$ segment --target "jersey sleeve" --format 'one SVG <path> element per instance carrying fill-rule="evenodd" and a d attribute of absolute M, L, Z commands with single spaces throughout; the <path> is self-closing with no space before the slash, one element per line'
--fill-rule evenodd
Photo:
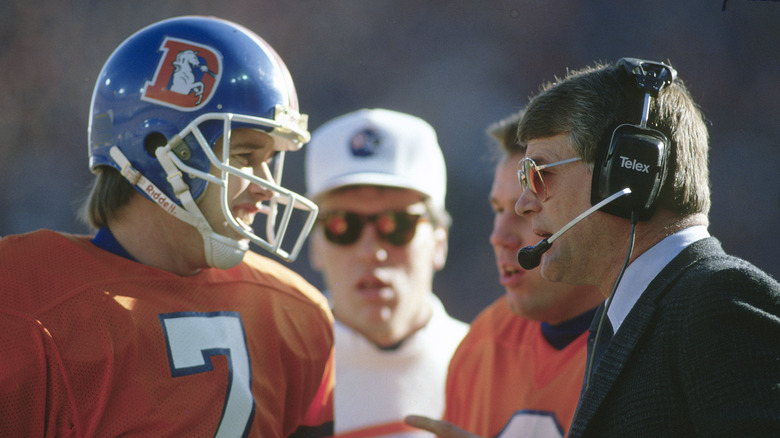
<path fill-rule="evenodd" d="M 49 332 L 36 320 L 0 310 L 0 428 L 6 436 L 69 437 L 78 435 L 79 426 L 75 417 L 73 397 L 55 344 Z"/>

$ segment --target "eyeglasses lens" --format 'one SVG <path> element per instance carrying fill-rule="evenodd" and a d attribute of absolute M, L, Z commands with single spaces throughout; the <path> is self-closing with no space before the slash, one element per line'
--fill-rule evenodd
<path fill-rule="evenodd" d="M 523 189 L 530 188 L 540 199 L 545 200 L 546 198 L 546 187 L 541 175 L 541 173 L 534 161 L 529 158 L 524 158 L 520 164 L 519 177 L 521 186 Z"/>

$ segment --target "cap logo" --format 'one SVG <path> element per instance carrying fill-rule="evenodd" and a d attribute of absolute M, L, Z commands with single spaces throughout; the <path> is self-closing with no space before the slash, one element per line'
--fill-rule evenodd
<path fill-rule="evenodd" d="M 354 156 L 362 157 L 374 155 L 381 142 L 381 137 L 374 129 L 364 129 L 353 135 L 349 144 L 351 152 Z"/>
<path fill-rule="evenodd" d="M 194 111 L 205 105 L 213 95 L 219 83 L 222 71 L 221 55 L 213 48 L 190 41 L 167 37 L 163 42 L 159 49 L 163 53 L 152 81 L 147 81 L 141 99 L 184 111 Z"/>

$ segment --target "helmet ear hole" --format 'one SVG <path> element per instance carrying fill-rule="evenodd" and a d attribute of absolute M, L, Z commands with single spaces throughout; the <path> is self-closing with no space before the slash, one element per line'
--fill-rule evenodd
<path fill-rule="evenodd" d="M 144 147 L 147 154 L 152 157 L 156 157 L 155 151 L 159 147 L 165 146 L 167 143 L 167 139 L 162 133 L 158 132 L 152 132 L 145 137 L 144 142 Z"/>

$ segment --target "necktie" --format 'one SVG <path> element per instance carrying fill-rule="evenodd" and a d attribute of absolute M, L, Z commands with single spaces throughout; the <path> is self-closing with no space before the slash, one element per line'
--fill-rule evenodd
<path fill-rule="evenodd" d="M 585 391 L 589 385 L 591 377 L 594 374 L 603 354 L 607 349 L 613 333 L 613 329 L 608 317 L 605 315 L 603 323 L 599 331 L 598 325 L 601 317 L 605 310 L 603 303 L 598 309 L 596 313 L 587 338 L 587 364 L 584 379 L 583 391 Z M 595 341 L 598 336 L 598 342 Z"/>
<path fill-rule="evenodd" d="M 593 338 L 592 342 L 593 345 L 589 345 L 593 355 L 593 363 L 591 372 L 595 371 L 600 361 L 610 342 L 613 332 L 612 326 L 608 317 L 605 317 L 604 322 L 601 328 L 598 332 L 590 332 L 588 336 Z"/>

